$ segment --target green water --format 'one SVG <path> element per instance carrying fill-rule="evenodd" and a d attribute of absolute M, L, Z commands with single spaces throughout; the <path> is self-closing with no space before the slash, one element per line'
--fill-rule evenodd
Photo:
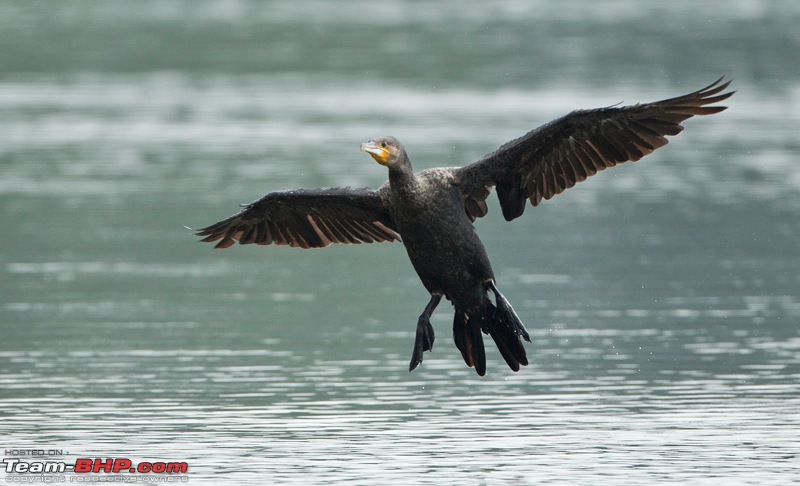
<path fill-rule="evenodd" d="M 7 449 L 62 449 L 65 462 L 80 457 L 126 457 L 140 461 L 186 461 L 190 484 L 646 484 L 662 480 L 693 484 L 786 484 L 798 478 L 800 402 L 800 173 L 798 166 L 800 115 L 800 7 L 794 2 L 632 2 L 414 2 L 101 1 L 0 3 L 0 300 L 0 445 Z M 296 187 L 379 186 L 387 172 L 358 150 L 360 142 L 389 133 L 404 142 L 416 168 L 470 163 L 508 140 L 573 109 L 661 99 L 701 88 L 723 74 L 734 79 L 729 111 L 685 122 L 686 131 L 644 161 L 608 170 L 507 224 L 492 198 L 489 215 L 476 223 L 503 291 L 531 332 L 530 365 L 513 374 L 494 349 L 489 350 L 486 378 L 465 367 L 448 334 L 453 311 L 444 303 L 434 315 L 437 343 L 418 370 L 407 372 L 417 318 L 428 299 L 400 244 L 350 245 L 317 250 L 247 246 L 215 251 L 184 229 L 216 222 L 269 191 Z"/>

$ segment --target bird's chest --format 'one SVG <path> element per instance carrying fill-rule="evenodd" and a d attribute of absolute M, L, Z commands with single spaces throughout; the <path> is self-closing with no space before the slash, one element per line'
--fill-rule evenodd
<path fill-rule="evenodd" d="M 430 263 L 440 260 L 442 265 L 452 260 L 454 254 L 463 246 L 465 238 L 471 238 L 474 232 L 465 212 L 460 193 L 456 188 L 433 184 L 423 184 L 412 191 L 400 191 L 396 194 L 397 198 L 395 218 L 400 233 L 412 261 L 423 258 Z"/>
<path fill-rule="evenodd" d="M 400 233 L 412 264 L 429 292 L 444 292 L 451 299 L 456 298 L 462 285 L 467 285 L 476 278 L 484 279 L 491 278 L 491 270 L 482 246 L 465 211 L 460 191 L 454 186 L 430 185 L 413 188 L 409 192 L 398 191 L 395 195 L 396 199 L 393 205 L 397 209 L 394 215 Z"/>
<path fill-rule="evenodd" d="M 393 193 L 393 202 L 394 216 L 402 235 L 409 237 L 422 237 L 436 233 L 436 229 L 453 224 L 464 211 L 460 196 L 457 189 L 426 181 L 422 181 L 416 184 L 403 187 Z"/>

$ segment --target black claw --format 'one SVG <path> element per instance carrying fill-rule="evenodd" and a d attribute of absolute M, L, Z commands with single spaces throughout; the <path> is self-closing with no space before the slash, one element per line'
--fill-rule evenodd
<path fill-rule="evenodd" d="M 422 361 L 422 354 L 415 348 L 412 354 L 412 357 L 409 366 L 409 372 L 413 371 Z"/>

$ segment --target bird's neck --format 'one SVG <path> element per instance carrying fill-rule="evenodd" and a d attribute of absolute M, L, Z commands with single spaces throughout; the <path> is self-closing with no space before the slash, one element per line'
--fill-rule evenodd
<path fill-rule="evenodd" d="M 415 185 L 417 181 L 410 163 L 406 156 L 389 168 L 389 181 L 391 186 L 398 187 Z"/>

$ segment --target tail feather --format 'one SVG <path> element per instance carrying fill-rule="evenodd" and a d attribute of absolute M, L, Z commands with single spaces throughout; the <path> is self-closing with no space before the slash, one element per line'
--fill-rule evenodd
<path fill-rule="evenodd" d="M 478 375 L 483 376 L 485 375 L 486 367 L 485 352 L 480 322 L 475 322 L 477 321 L 468 317 L 467 325 L 468 333 L 467 348 L 471 354 L 473 364 Z"/>
<path fill-rule="evenodd" d="M 468 367 L 474 367 L 471 354 L 468 352 L 466 327 L 467 325 L 466 316 L 463 312 L 457 311 L 455 313 L 453 325 L 453 336 L 456 346 L 460 351 L 465 362 Z"/>
<path fill-rule="evenodd" d="M 530 337 L 524 325 L 514 310 L 510 303 L 499 291 L 493 281 L 489 281 L 488 284 L 489 289 L 494 293 L 497 306 L 497 312 L 501 313 L 501 318 L 508 326 L 512 327 L 513 331 L 528 342 L 531 342 Z"/>
<path fill-rule="evenodd" d="M 519 371 L 520 367 L 528 365 L 528 361 L 522 340 L 530 342 L 530 338 L 523 324 L 506 299 L 498 292 L 491 281 L 490 287 L 495 293 L 497 306 L 488 300 L 476 311 L 468 313 L 458 310 L 456 311 L 453 324 L 453 335 L 456 346 L 460 351 L 467 366 L 474 367 L 477 373 L 482 376 L 485 374 L 485 350 L 481 332 L 490 335 L 508 366 L 514 371 Z"/>
<path fill-rule="evenodd" d="M 487 327 L 488 332 L 494 341 L 507 364 L 514 371 L 519 371 L 520 365 L 525 366 L 528 364 L 526 353 L 519 335 L 512 324 L 508 323 L 509 317 L 500 310 L 491 304 L 489 304 L 486 309 L 488 315 L 486 320 L 489 324 Z"/>
<path fill-rule="evenodd" d="M 461 311 L 456 311 L 453 324 L 453 335 L 455 343 L 468 367 L 475 368 L 476 372 L 481 376 L 485 375 L 486 366 L 485 359 L 485 350 L 483 340 L 481 333 L 481 324 L 480 319 L 473 319 L 465 313 Z"/>

